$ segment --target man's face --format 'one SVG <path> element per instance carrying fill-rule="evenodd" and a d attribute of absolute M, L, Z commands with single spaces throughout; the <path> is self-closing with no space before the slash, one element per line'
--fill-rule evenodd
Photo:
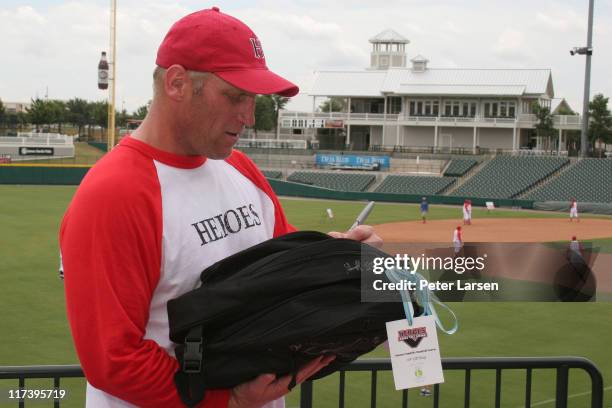
<path fill-rule="evenodd" d="M 182 122 L 183 126 L 180 137 L 180 144 L 185 153 L 189 155 L 203 155 L 212 159 L 224 159 L 229 156 L 244 126 L 252 126 L 254 123 L 255 95 L 239 89 L 224 81 L 215 75 L 211 75 L 205 79 L 203 87 L 200 91 L 192 92 L 192 96 L 186 103 Z"/>

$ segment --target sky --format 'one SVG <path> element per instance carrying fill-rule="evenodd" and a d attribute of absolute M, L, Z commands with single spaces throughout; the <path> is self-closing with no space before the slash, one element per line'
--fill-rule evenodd
<path fill-rule="evenodd" d="M 244 21 L 259 37 L 270 69 L 296 83 L 302 92 L 289 103 L 288 109 L 307 110 L 312 109 L 312 98 L 307 96 L 314 70 L 337 69 L 362 69 L 368 67 L 371 45 L 367 39 L 390 27 L 411 41 L 406 47 L 408 59 L 420 54 L 428 58 L 430 68 L 546 68 L 552 70 L 555 97 L 564 97 L 575 111 L 582 112 L 585 66 L 585 56 L 570 56 L 569 51 L 573 46 L 587 46 L 588 0 L 516 0 L 511 2 L 496 0 L 387 0 L 383 2 L 358 0 L 346 1 L 324 0 L 207 1 L 187 0 L 117 0 L 117 74 L 116 107 L 131 112 L 148 102 L 152 95 L 152 75 L 157 48 L 171 24 L 188 13 L 213 6 Z M 69 0 L 1 0 L 0 5 L 0 99 L 6 102 L 26 102 L 33 98 L 68 99 L 78 97 L 93 101 L 107 99 L 107 93 L 97 89 L 97 67 L 101 52 L 109 49 L 110 0 L 73 1 Z M 612 0 L 595 0 L 591 81 L 590 94 L 612 95 Z"/>

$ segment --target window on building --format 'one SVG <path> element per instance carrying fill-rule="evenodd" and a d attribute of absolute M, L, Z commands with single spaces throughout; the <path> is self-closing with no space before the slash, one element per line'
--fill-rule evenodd
<path fill-rule="evenodd" d="M 484 103 L 484 117 L 491 118 L 492 118 L 500 116 L 499 109 L 499 105 L 501 105 L 497 102 L 488 102 Z"/>
<path fill-rule="evenodd" d="M 413 100 L 408 102 L 410 116 L 438 116 L 439 112 L 439 100 Z"/>
<path fill-rule="evenodd" d="M 455 117 L 460 116 L 460 102 L 458 101 L 453 101 L 452 106 L 452 116 L 454 116 Z"/>
<path fill-rule="evenodd" d="M 516 102 L 512 101 L 501 101 L 499 102 L 487 102 L 483 104 L 484 112 L 484 117 L 489 117 L 516 118 Z"/>
<path fill-rule="evenodd" d="M 383 100 L 373 99 L 374 100 L 370 100 L 369 104 L 370 106 L 369 113 L 384 113 L 384 102 Z"/>
<path fill-rule="evenodd" d="M 508 102 L 508 116 L 512 118 L 515 118 L 516 116 L 516 103 L 514 102 Z"/>
<path fill-rule="evenodd" d="M 469 107 L 469 103 L 465 103 L 461 101 L 457 100 L 448 100 L 444 102 L 444 116 L 459 117 L 468 115 Z M 437 102 L 436 105 L 437 107 Z"/>
<path fill-rule="evenodd" d="M 401 112 L 402 108 L 402 98 L 400 97 L 389 97 L 387 101 L 387 113 L 392 114 L 398 114 Z"/>

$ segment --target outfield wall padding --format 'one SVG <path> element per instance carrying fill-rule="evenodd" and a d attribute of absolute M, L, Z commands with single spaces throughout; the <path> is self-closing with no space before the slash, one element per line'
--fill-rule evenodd
<path fill-rule="evenodd" d="M 272 179 L 268 179 L 273 189 L 277 195 L 313 198 L 321 199 L 379 201 L 384 202 L 395 202 L 420 203 L 423 195 L 419 194 L 406 194 L 386 193 L 364 192 L 345 192 L 285 181 Z M 528 200 L 499 199 L 487 198 L 463 197 L 435 195 L 427 195 L 427 200 L 431 204 L 462 205 L 466 198 L 471 199 L 474 206 L 485 206 L 487 201 L 492 201 L 496 207 L 517 207 L 531 209 L 534 201 Z"/>
<path fill-rule="evenodd" d="M 578 213 L 584 213 L 605 214 L 612 215 L 612 203 L 588 203 L 578 201 Z M 566 212 L 569 214 L 569 201 L 565 201 L 561 202 L 557 201 L 539 201 L 534 203 L 533 208 L 538 210 Z"/>
<path fill-rule="evenodd" d="M 90 167 L 77 166 L 71 167 L 52 165 L 46 165 L 0 164 L 0 184 L 55 185 L 78 185 Z M 391 202 L 420 203 L 422 196 L 419 194 L 406 194 L 363 192 L 345 192 L 274 179 L 268 179 L 276 195 L 322 199 Z M 462 197 L 435 195 L 427 195 L 428 202 L 432 204 L 461 205 L 466 198 L 471 199 L 474 206 L 485 206 L 486 201 L 492 201 L 496 207 L 510 207 L 551 211 L 569 211 L 569 202 L 536 202 L 529 200 L 497 199 L 489 198 Z M 612 203 L 585 203 L 579 202 L 579 212 L 602 214 L 612 214 Z"/>
<path fill-rule="evenodd" d="M 108 150 L 108 144 L 104 142 L 88 142 L 89 145 L 97 148 L 102 151 L 107 152 Z"/>
<path fill-rule="evenodd" d="M 89 169 L 89 167 L 39 166 L 7 165 L 0 165 L 0 184 L 47 185 L 78 185 Z"/>

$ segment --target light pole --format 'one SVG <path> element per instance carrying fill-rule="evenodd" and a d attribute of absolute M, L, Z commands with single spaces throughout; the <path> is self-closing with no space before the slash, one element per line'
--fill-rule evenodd
<path fill-rule="evenodd" d="M 114 145 L 115 139 L 115 108 L 116 62 L 116 0 L 111 0 L 110 29 L 110 60 L 109 64 L 111 69 L 109 81 L 110 81 L 108 112 L 108 122 L 107 126 L 108 128 L 107 151 L 110 152 Z"/>
<path fill-rule="evenodd" d="M 593 12 L 594 0 L 589 0 L 588 24 L 587 33 L 587 47 L 575 47 L 570 51 L 570 55 L 586 55 L 584 88 L 583 101 L 583 108 L 581 132 L 581 148 L 580 157 L 587 157 L 588 147 L 587 134 L 588 130 L 589 114 L 590 85 L 591 58 L 593 49 L 592 44 Z"/>

